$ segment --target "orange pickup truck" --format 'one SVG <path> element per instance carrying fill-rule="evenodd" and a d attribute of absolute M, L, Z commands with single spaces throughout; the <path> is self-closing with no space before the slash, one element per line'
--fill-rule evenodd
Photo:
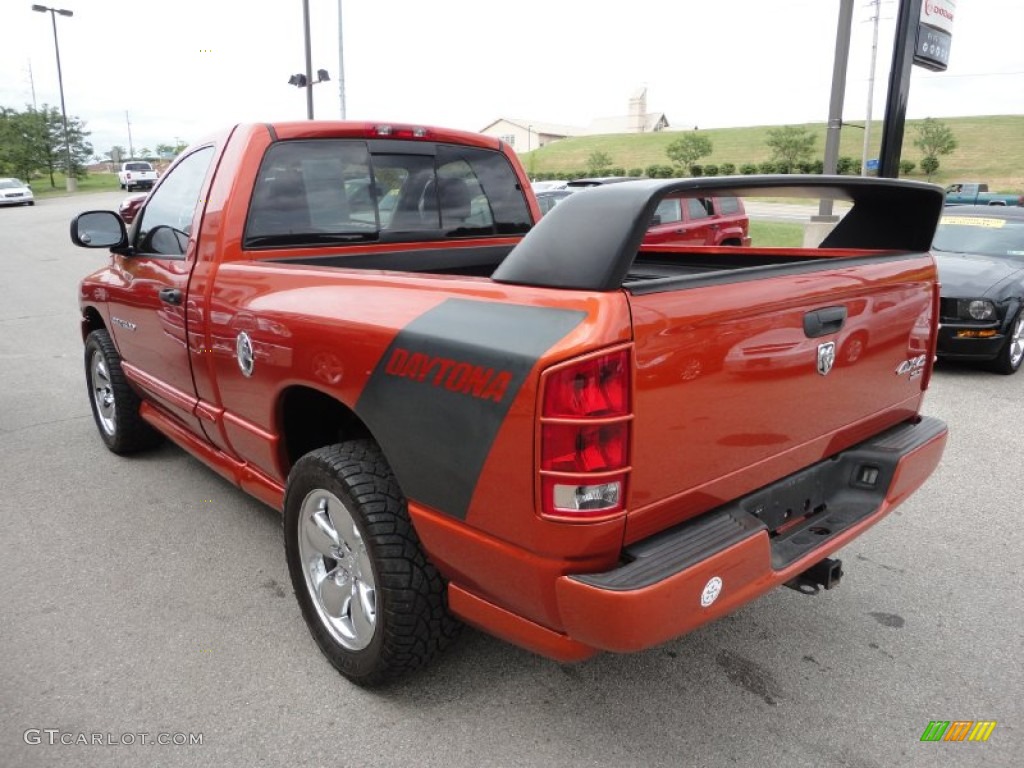
<path fill-rule="evenodd" d="M 80 300 L 88 394 L 100 437 L 115 454 L 130 454 L 167 437 L 237 485 L 283 513 L 286 561 L 301 612 L 322 652 L 339 671 L 361 685 L 379 683 L 422 666 L 451 641 L 463 621 L 556 660 L 576 661 L 603 650 L 627 653 L 656 645 L 725 615 L 776 586 L 832 587 L 842 572 L 832 553 L 884 517 L 922 484 L 939 462 L 947 437 L 944 423 L 920 414 L 935 349 L 938 291 L 929 245 L 942 208 L 942 191 L 932 185 L 854 177 L 750 177 L 632 182 L 572 195 L 541 220 L 525 174 L 508 147 L 489 137 L 431 128 L 367 123 L 299 122 L 238 126 L 187 149 L 159 181 L 128 230 L 114 211 L 83 212 L 70 225 L 75 244 L 111 250 L 109 264 L 82 280 Z M 850 200 L 853 207 L 817 250 L 643 245 L 647 228 L 662 199 L 789 192 Z M 725 361 L 756 346 L 757 365 L 690 366 L 693 357 Z M 855 357 L 837 354 L 854 333 L 859 340 Z M 759 340 L 781 336 L 789 342 L 775 353 Z"/>

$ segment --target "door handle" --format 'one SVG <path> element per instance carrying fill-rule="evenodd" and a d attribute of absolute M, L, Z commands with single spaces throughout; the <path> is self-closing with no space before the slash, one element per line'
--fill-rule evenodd
<path fill-rule="evenodd" d="M 159 291 L 159 298 L 164 303 L 177 306 L 181 304 L 182 298 L 182 293 L 180 289 L 174 288 L 164 288 Z"/>
<path fill-rule="evenodd" d="M 847 308 L 843 306 L 835 306 L 808 312 L 804 315 L 804 327 L 805 335 L 809 338 L 815 338 L 838 332 L 843 327 L 847 314 Z"/>

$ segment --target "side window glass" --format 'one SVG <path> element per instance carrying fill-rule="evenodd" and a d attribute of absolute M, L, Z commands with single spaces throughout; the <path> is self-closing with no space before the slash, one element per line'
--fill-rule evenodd
<path fill-rule="evenodd" d="M 193 153 L 181 161 L 167 176 L 147 201 L 135 237 L 135 247 L 141 253 L 172 257 L 179 257 L 185 255 L 192 232 L 192 223 L 204 181 L 214 154 L 214 147 L 206 147 Z"/>
<path fill-rule="evenodd" d="M 659 204 L 654 214 L 659 220 L 659 224 L 666 224 L 680 221 L 682 217 L 679 198 L 665 198 Z"/>
<path fill-rule="evenodd" d="M 692 221 L 700 220 L 709 217 L 709 213 L 703 201 L 697 198 L 686 198 L 686 202 L 688 219 Z"/>
<path fill-rule="evenodd" d="M 740 213 L 740 206 L 738 198 L 729 196 L 718 198 L 719 211 L 723 215 L 730 215 Z"/>

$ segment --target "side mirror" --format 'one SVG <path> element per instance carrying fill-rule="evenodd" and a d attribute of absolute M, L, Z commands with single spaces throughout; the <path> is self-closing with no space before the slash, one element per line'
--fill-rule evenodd
<path fill-rule="evenodd" d="M 650 226 L 654 226 L 662 224 L 661 216 L 658 214 L 654 214 L 651 221 Z"/>
<path fill-rule="evenodd" d="M 118 215 L 111 211 L 89 211 L 78 215 L 71 222 L 70 233 L 72 242 L 79 246 L 89 248 L 118 248 L 126 246 L 128 242 L 124 223 Z"/>

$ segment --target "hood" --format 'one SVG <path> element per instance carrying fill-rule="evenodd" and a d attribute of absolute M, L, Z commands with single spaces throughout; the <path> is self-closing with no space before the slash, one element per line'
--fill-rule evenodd
<path fill-rule="evenodd" d="M 1024 261 L 966 253 L 957 253 L 934 251 L 942 287 L 941 292 L 943 296 L 964 298 L 984 296 L 999 283 L 1015 274 L 1024 272 Z"/>

